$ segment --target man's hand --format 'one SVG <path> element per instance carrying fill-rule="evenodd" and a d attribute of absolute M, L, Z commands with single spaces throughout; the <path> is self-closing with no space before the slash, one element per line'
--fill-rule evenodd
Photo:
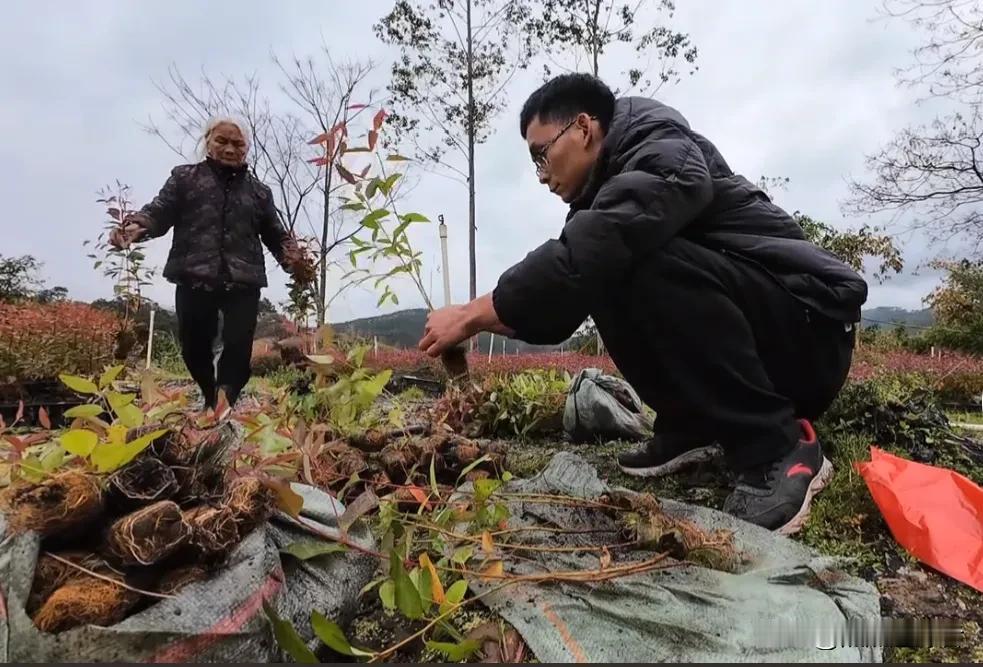
<path fill-rule="evenodd" d="M 436 357 L 446 350 L 483 331 L 488 331 L 509 337 L 515 333 L 500 321 L 495 311 L 491 293 L 462 306 L 450 306 L 432 311 L 428 317 L 424 336 L 417 347 L 432 357 Z"/>
<path fill-rule="evenodd" d="M 472 316 L 468 306 L 455 306 L 451 305 L 431 312 L 428 317 L 423 338 L 418 347 L 432 357 L 436 357 L 446 350 L 469 338 L 477 332 L 472 329 Z"/>
<path fill-rule="evenodd" d="M 137 223 L 124 221 L 122 225 L 115 227 L 110 233 L 108 240 L 110 245 L 119 250 L 125 249 L 145 236 L 147 230 Z"/>

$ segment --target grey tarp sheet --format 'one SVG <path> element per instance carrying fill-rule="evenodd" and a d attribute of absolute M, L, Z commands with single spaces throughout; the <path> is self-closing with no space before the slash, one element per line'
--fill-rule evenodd
<path fill-rule="evenodd" d="M 593 584 L 519 584 L 488 595 L 485 602 L 519 631 L 533 652 L 541 662 L 880 662 L 880 650 L 851 648 L 817 649 L 814 632 L 821 627 L 827 631 L 849 619 L 879 619 L 879 596 L 873 585 L 837 570 L 838 562 L 821 556 L 794 541 L 713 510 L 665 500 L 662 505 L 670 514 L 683 516 L 708 529 L 726 528 L 734 532 L 735 544 L 749 560 L 735 575 L 689 565 Z M 588 463 L 571 453 L 558 453 L 543 472 L 532 479 L 509 482 L 507 491 L 595 498 L 610 490 Z M 529 525 L 577 528 L 610 525 L 611 519 L 599 511 L 526 501 L 510 503 L 510 527 Z M 597 570 L 600 561 L 596 552 L 528 554 L 550 570 Z M 779 643 L 779 628 L 805 628 L 792 645 Z M 517 574 L 543 571 L 534 565 L 521 562 L 508 568 Z M 481 593 L 497 584 L 474 581 L 471 587 Z M 556 546 L 566 543 L 550 533 L 543 543 Z M 652 552 L 638 552 L 631 560 L 652 557 Z M 612 542 L 608 533 L 599 543 Z M 824 633 L 817 644 L 828 641 Z"/>
<path fill-rule="evenodd" d="M 263 610 L 264 601 L 270 603 L 280 616 L 291 621 L 313 650 L 317 645 L 309 626 L 311 609 L 342 621 L 354 612 L 359 590 L 371 580 L 378 563 L 373 557 L 354 552 L 336 553 L 302 561 L 280 553 L 280 549 L 299 539 L 312 539 L 312 534 L 282 516 L 249 534 L 235 550 L 225 568 L 208 580 L 184 587 L 175 599 L 165 599 L 111 627 L 84 626 L 55 635 L 39 632 L 23 609 L 32 583 L 40 542 L 36 534 L 6 535 L 0 543 L 0 662 L 280 662 L 283 656 L 276 645 Z M 302 519 L 326 534 L 337 534 L 337 518 L 345 508 L 330 495 L 308 486 L 293 484 L 293 488 L 305 498 Z M 367 528 L 357 524 L 349 530 L 349 538 L 368 548 L 375 546 Z M 0 514 L 0 535 L 5 535 L 5 522 Z"/>
<path fill-rule="evenodd" d="M 651 436 L 652 420 L 644 414 L 643 403 L 633 388 L 623 379 L 603 373 L 600 369 L 590 368 L 581 371 L 573 381 L 567 395 L 563 417 L 563 427 L 568 438 L 575 442 L 582 442 L 604 439 L 641 440 Z"/>

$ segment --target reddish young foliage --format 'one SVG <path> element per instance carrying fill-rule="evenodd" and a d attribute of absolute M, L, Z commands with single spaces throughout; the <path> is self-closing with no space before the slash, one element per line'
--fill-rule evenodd
<path fill-rule="evenodd" d="M 119 318 L 114 314 L 82 303 L 64 302 L 48 304 L 27 303 L 23 304 L 0 304 L 0 379 L 44 379 L 56 377 L 59 373 L 82 374 L 96 373 L 112 361 L 114 337 L 120 326 Z"/>
<path fill-rule="evenodd" d="M 468 355 L 468 362 L 471 373 L 478 376 L 491 375 L 509 375 L 528 370 L 553 368 L 574 374 L 585 368 L 599 368 L 608 373 L 617 372 L 609 356 L 593 356 L 575 353 L 536 353 L 513 355 L 493 355 L 490 361 L 487 354 L 474 353 Z M 378 354 L 370 353 L 366 355 L 365 364 L 374 368 L 388 368 L 397 371 L 413 371 L 430 370 L 440 375 L 444 372 L 439 361 L 429 358 L 420 351 L 409 349 L 380 349 Z"/>

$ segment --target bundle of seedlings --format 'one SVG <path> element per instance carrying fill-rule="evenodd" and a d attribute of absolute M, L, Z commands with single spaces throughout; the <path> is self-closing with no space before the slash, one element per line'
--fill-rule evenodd
<path fill-rule="evenodd" d="M 258 477 L 243 476 L 230 479 L 221 453 L 227 444 L 220 429 L 197 429 L 189 427 L 168 432 L 121 469 L 104 476 L 76 467 L 53 475 L 37 483 L 18 482 L 0 494 L 0 504 L 11 532 L 36 531 L 42 540 L 26 611 L 41 631 L 56 633 L 89 624 L 111 626 L 165 597 L 171 597 L 189 583 L 204 580 L 220 569 L 242 539 L 272 516 L 276 506 L 276 493 Z"/>
<path fill-rule="evenodd" d="M 389 433 L 387 440 L 372 433 L 347 440 L 335 440 L 324 445 L 311 465 L 314 484 L 339 494 L 343 501 L 355 498 L 369 486 L 377 493 L 400 492 L 407 486 L 429 486 L 431 466 L 437 483 L 444 485 L 455 485 L 462 479 L 471 480 L 500 475 L 505 469 L 507 444 L 497 441 L 474 440 L 446 431 L 439 431 L 433 434 L 397 436 Z"/>
<path fill-rule="evenodd" d="M 732 534 L 725 530 L 706 531 L 691 521 L 668 514 L 655 496 L 647 493 L 624 493 L 616 492 L 600 498 L 601 502 L 609 506 L 608 513 L 614 517 L 619 525 L 622 538 L 643 548 L 666 554 L 673 559 L 695 563 L 713 569 L 731 572 L 737 570 L 743 562 L 743 556 L 735 547 Z"/>

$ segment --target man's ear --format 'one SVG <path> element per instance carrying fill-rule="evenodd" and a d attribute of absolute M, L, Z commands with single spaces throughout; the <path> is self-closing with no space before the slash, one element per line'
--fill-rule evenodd
<path fill-rule="evenodd" d="M 592 137 L 592 121 L 590 116 L 585 113 L 579 113 L 577 119 L 577 129 L 583 133 L 583 142 L 585 146 L 590 144 Z"/>

